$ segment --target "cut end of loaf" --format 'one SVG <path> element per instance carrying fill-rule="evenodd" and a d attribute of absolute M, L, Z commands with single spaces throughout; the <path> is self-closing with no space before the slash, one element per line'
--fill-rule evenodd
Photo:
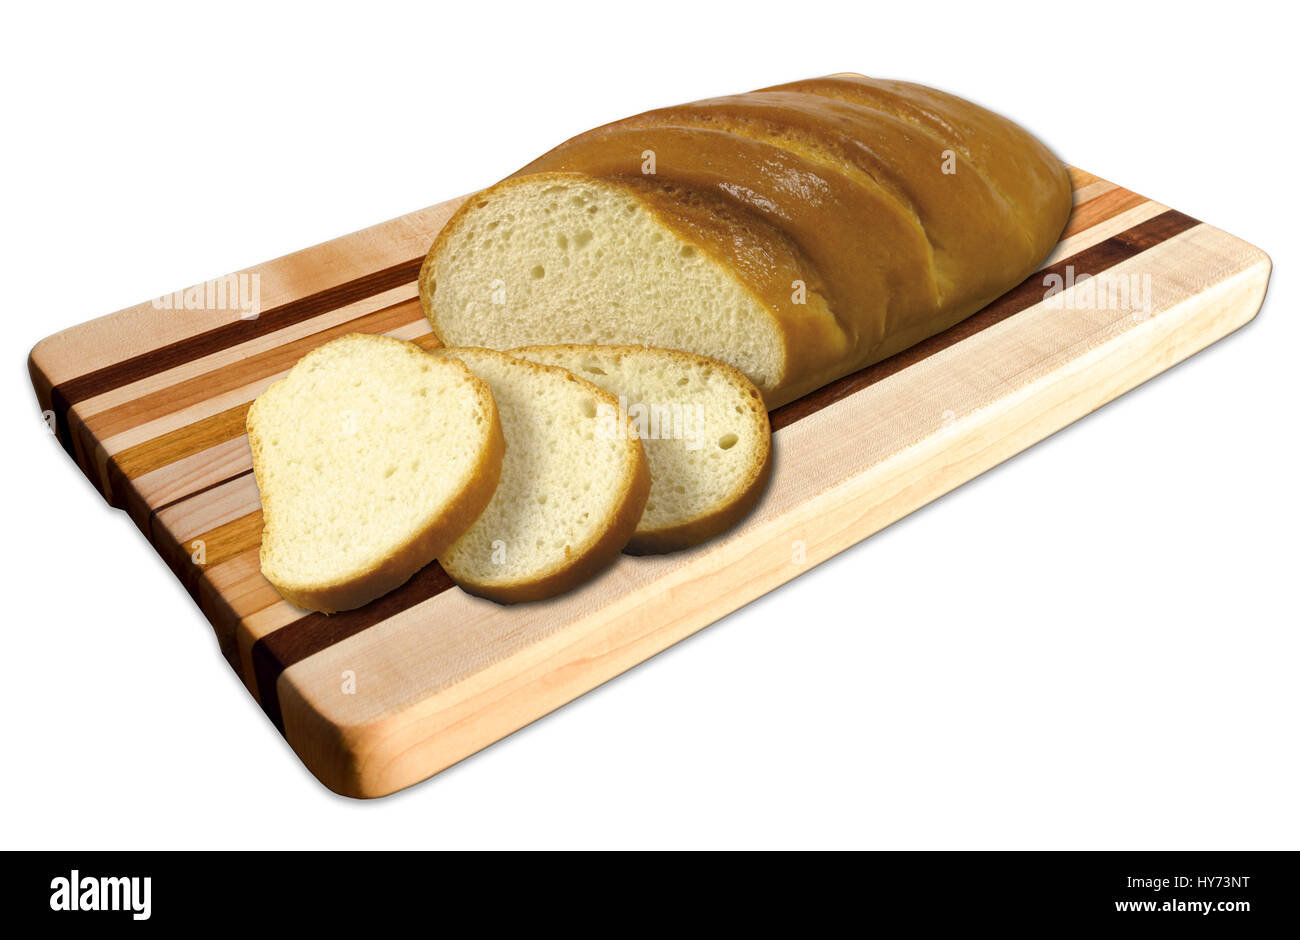
<path fill-rule="evenodd" d="M 637 344 L 704 352 L 741 370 L 766 394 L 782 382 L 786 370 L 784 338 L 770 311 L 731 271 L 664 223 L 633 186 L 574 174 L 539 174 L 506 181 L 474 197 L 452 219 L 432 246 L 420 278 L 421 298 L 435 331 L 445 345 L 503 349 L 560 342 L 606 345 Z"/>

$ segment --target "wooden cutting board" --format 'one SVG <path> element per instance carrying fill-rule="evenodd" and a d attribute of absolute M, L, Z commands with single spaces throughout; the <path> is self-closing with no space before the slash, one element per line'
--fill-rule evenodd
<path fill-rule="evenodd" d="M 40 405 L 65 448 L 110 503 L 127 511 L 211 621 L 223 653 L 305 764 L 330 788 L 352 797 L 382 796 L 428 777 L 545 714 L 868 536 L 1249 322 L 1261 305 L 1272 265 L 1265 253 L 1215 228 L 1076 169 L 1073 214 L 1061 241 L 1040 272 L 952 330 L 773 412 L 775 459 L 771 484 L 757 510 L 733 532 L 686 553 L 650 558 L 626 557 L 584 588 L 548 601 L 506 608 L 460 592 L 435 563 L 395 592 L 361 609 L 328 617 L 295 609 L 259 574 L 260 509 L 243 422 L 249 403 L 310 349 L 343 333 L 375 331 L 435 346 L 417 300 L 415 277 L 431 239 L 462 200 L 453 200 L 252 268 L 235 277 L 118 312 L 49 337 L 35 347 L 28 363 Z"/>

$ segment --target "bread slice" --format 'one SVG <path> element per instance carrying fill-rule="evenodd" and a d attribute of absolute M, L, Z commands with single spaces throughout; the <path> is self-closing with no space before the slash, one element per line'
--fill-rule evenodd
<path fill-rule="evenodd" d="M 433 354 L 458 358 L 492 386 L 508 447 L 497 491 L 479 520 L 439 559 L 446 572 L 466 591 L 503 603 L 537 600 L 558 594 L 583 583 L 614 560 L 634 533 L 650 490 L 648 466 L 642 446 L 625 422 L 611 434 L 598 415 L 617 408 L 617 398 L 563 369 L 528 362 L 497 351 L 467 348 L 438 350 Z"/>
<path fill-rule="evenodd" d="M 312 350 L 253 403 L 246 420 L 264 522 L 260 554 L 262 573 L 292 605 L 326 613 L 358 607 L 402 584 L 460 537 L 489 503 L 501 472 L 505 443 L 490 387 L 459 361 L 434 357 L 412 344 L 384 336 L 351 333 Z"/>
<path fill-rule="evenodd" d="M 635 534 L 624 551 L 636 554 L 667 552 L 692 546 L 731 528 L 754 506 L 764 489 L 771 467 L 771 437 L 768 416 L 759 391 L 741 372 L 719 361 L 688 353 L 648 347 L 563 345 L 527 347 L 510 351 L 529 360 L 562 367 L 619 397 L 621 409 L 632 419 L 645 449 L 651 477 L 650 496 Z"/>

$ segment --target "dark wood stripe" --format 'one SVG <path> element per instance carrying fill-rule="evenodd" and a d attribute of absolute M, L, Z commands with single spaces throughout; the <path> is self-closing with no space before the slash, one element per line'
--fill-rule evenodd
<path fill-rule="evenodd" d="M 201 495 L 240 478 L 249 475 L 254 471 L 250 467 L 228 478 L 211 483 L 193 492 L 178 496 L 150 511 L 151 516 L 155 517 L 160 513 L 184 501 Z"/>
<path fill-rule="evenodd" d="M 60 445 L 79 467 L 80 466 L 65 412 L 58 409 L 53 402 L 53 390 L 51 389 L 51 403 L 50 410 L 54 412 L 55 424 L 54 433 Z M 38 399 L 38 407 L 44 407 L 42 392 L 44 375 L 35 362 L 34 353 L 28 355 L 27 364 L 29 379 Z M 100 487 L 87 472 L 87 477 L 98 491 Z"/>
<path fill-rule="evenodd" d="M 423 261 L 423 257 L 410 260 L 262 312 L 256 320 L 237 320 L 54 385 L 52 397 L 55 413 L 64 413 L 73 404 L 205 356 L 276 331 L 414 281 Z"/>
<path fill-rule="evenodd" d="M 997 323 L 1042 301 L 1045 291 L 1044 279 L 1050 272 L 1064 276 L 1066 266 L 1074 268 L 1076 275 L 1086 273 L 1096 275 L 1198 224 L 1197 220 L 1173 209 L 1038 271 L 982 310 L 951 328 L 878 363 L 844 377 L 774 411 L 771 415 L 772 430 L 776 431 L 856 393 Z"/>
<path fill-rule="evenodd" d="M 772 429 L 776 431 L 848 397 L 917 362 L 1041 302 L 1045 291 L 1044 279 L 1050 272 L 1063 275 L 1067 266 L 1094 276 L 1199 224 L 1197 220 L 1172 209 L 1038 271 L 984 309 L 950 329 L 881 362 L 832 383 L 771 413 Z M 398 590 L 356 610 L 332 616 L 309 614 L 255 641 L 252 651 L 254 672 L 262 708 L 283 733 L 283 722 L 276 686 L 280 674 L 289 667 L 450 588 L 453 583 L 435 562 Z"/>
<path fill-rule="evenodd" d="M 358 609 L 329 615 L 312 613 L 265 636 L 254 643 L 251 653 L 254 674 L 261 705 L 281 733 L 284 729 L 278 695 L 277 680 L 286 668 L 301 661 L 451 588 L 454 584 L 438 563 L 434 562 L 419 572 L 402 587 Z"/>

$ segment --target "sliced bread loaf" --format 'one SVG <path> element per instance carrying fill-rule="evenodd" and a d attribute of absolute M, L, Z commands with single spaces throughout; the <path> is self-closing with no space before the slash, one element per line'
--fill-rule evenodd
<path fill-rule="evenodd" d="M 616 558 L 636 529 L 651 486 L 643 446 L 624 424 L 621 433 L 602 433 L 599 413 L 617 408 L 617 398 L 565 370 L 530 362 L 493 350 L 465 348 L 437 350 L 432 354 L 461 360 L 492 387 L 508 447 L 497 491 L 477 522 L 439 558 L 444 569 L 464 590 L 505 604 L 551 597 L 586 581 Z"/>
<path fill-rule="evenodd" d="M 246 420 L 264 522 L 260 556 L 263 574 L 289 602 L 303 608 L 327 612 L 355 608 L 399 586 L 458 539 L 488 505 L 500 475 L 505 445 L 490 387 L 458 360 L 435 357 L 409 343 L 383 336 L 351 334 L 315 348 L 253 403 Z"/>
<path fill-rule="evenodd" d="M 768 479 L 771 462 L 771 437 L 768 416 L 759 391 L 741 372 L 723 362 L 684 352 L 647 347 L 562 345 L 525 347 L 511 351 L 513 355 L 566 369 L 619 397 L 620 417 L 628 416 L 643 444 L 649 464 L 651 487 L 647 506 L 626 551 L 636 554 L 667 552 L 689 547 L 731 528 L 755 505 Z"/>
<path fill-rule="evenodd" d="M 641 344 L 689 350 L 728 362 L 748 375 L 772 409 L 951 327 L 1030 275 L 1056 243 L 1071 210 L 1071 185 L 1063 166 L 1040 142 L 1008 120 L 954 96 L 911 83 L 838 75 L 650 111 L 599 127 L 564 142 L 505 180 L 467 199 L 436 237 L 419 277 L 420 297 L 435 332 L 444 343 L 504 348 L 553 343 Z"/>

